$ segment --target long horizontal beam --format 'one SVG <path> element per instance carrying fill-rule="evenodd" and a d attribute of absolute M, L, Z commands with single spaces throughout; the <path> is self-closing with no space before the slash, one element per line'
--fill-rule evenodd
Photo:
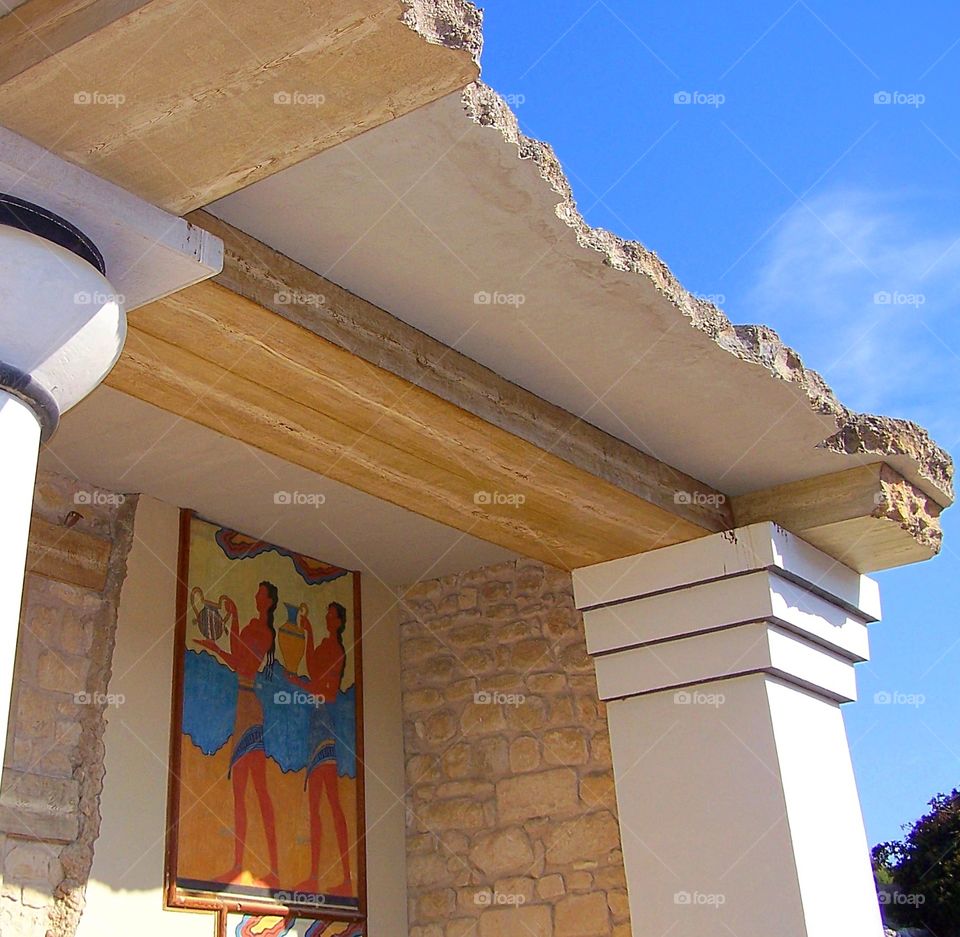
<path fill-rule="evenodd" d="M 30 0 L 0 19 L 0 124 L 163 208 L 183 214 L 465 86 L 477 77 L 478 21 L 470 3 L 426 0 L 405 8 L 401 0 L 260 0 L 241 3 L 236 0 Z"/>
<path fill-rule="evenodd" d="M 126 349 L 107 382 L 115 388 L 301 466 L 502 546 L 568 569 L 699 537 L 718 528 L 704 513 L 699 524 L 689 519 L 699 506 L 680 503 L 676 512 L 645 500 L 379 367 L 213 282 L 203 283 L 139 309 L 131 315 Z"/>
<path fill-rule="evenodd" d="M 706 530 L 719 531 L 760 520 L 773 520 L 863 573 L 927 559 L 940 549 L 939 506 L 897 473 L 883 464 L 864 466 L 732 499 L 510 382 L 485 367 L 204 211 L 191 213 L 188 220 L 224 240 L 224 267 L 216 282 L 390 374 L 430 391 L 433 395 L 599 479 Z"/>
<path fill-rule="evenodd" d="M 191 212 L 187 220 L 222 239 L 224 246 L 224 267 L 214 281 L 321 338 L 347 350 L 369 364 L 417 386 L 494 427 L 499 428 L 580 469 L 713 533 L 734 525 L 727 497 L 712 487 L 639 450 L 514 383 L 382 309 L 308 269 L 206 211 Z"/>
<path fill-rule="evenodd" d="M 657 491 L 658 504 L 469 411 L 210 280 L 140 308 L 130 316 L 128 345 L 107 383 L 119 390 L 298 465 L 494 543 L 563 568 L 574 569 L 765 520 L 774 521 L 860 573 L 930 559 L 940 548 L 939 506 L 891 468 L 878 462 L 729 499 L 653 459 L 655 472 L 686 488 L 659 489 L 648 472 L 641 487 Z M 566 423 L 567 434 L 585 434 L 569 452 L 585 452 L 594 429 L 585 423 Z M 535 397 L 527 401 L 535 418 L 539 406 L 549 415 L 551 406 Z M 650 457 L 636 452 L 636 473 L 650 464 Z"/>

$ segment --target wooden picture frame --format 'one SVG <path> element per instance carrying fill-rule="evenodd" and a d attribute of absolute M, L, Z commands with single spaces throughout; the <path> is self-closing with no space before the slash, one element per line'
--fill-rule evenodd
<path fill-rule="evenodd" d="M 361 575 L 214 524 L 185 509 L 181 511 L 168 784 L 164 903 L 167 908 L 214 911 L 220 928 L 232 914 L 349 924 L 352 932 L 365 933 L 366 906 L 362 670 Z M 231 851 L 242 858 L 221 875 L 213 869 L 216 862 L 227 860 Z M 258 828 L 267 849 L 250 849 Z M 309 890 L 299 878 L 304 870 L 313 881 Z M 342 880 L 332 888 L 330 875 Z M 340 835 L 346 824 L 346 847 Z"/>

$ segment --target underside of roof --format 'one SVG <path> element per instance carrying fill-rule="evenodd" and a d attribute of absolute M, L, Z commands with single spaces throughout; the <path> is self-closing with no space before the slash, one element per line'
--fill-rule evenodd
<path fill-rule="evenodd" d="M 733 496 L 880 460 L 889 463 L 942 507 L 952 500 L 952 461 L 921 427 L 907 421 L 856 413 L 842 405 L 821 377 L 767 326 L 733 325 L 722 311 L 686 291 L 654 252 L 583 221 L 562 168 L 548 145 L 524 136 L 507 104 L 489 88 L 478 82 L 212 204 L 208 210 L 296 260 L 575 415 Z"/>

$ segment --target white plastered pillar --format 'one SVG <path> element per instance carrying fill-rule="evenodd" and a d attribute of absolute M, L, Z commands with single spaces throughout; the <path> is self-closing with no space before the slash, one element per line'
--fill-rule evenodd
<path fill-rule="evenodd" d="M 40 444 L 55 431 L 60 414 L 78 402 L 102 381 L 119 356 L 125 335 L 125 317 L 122 302 L 103 273 L 103 261 L 97 250 L 82 233 L 62 219 L 30 203 L 0 194 L 0 491 L 3 497 L 3 527 L 0 539 L 0 765 L 4 754 L 36 471 Z"/>
<path fill-rule="evenodd" d="M 877 585 L 771 523 L 763 523 L 575 571 L 575 600 L 584 613 L 588 649 L 596 664 L 599 694 L 607 703 L 624 857 L 634 933 L 678 937 L 882 937 L 882 926 L 840 704 L 856 699 L 854 664 L 868 658 L 866 624 L 880 617 Z"/>

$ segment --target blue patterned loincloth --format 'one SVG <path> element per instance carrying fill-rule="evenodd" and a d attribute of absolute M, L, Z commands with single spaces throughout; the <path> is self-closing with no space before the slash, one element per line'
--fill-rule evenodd
<path fill-rule="evenodd" d="M 313 746 L 311 755 L 307 763 L 304 784 L 305 790 L 310 775 L 316 768 L 325 763 L 336 763 L 336 744 L 332 716 L 328 704 L 315 704 L 311 717 L 311 726 L 310 733 Z"/>
<path fill-rule="evenodd" d="M 262 724 L 254 724 L 247 728 L 234 747 L 230 760 L 227 777 L 230 778 L 233 766 L 245 756 L 254 751 L 264 751 L 264 732 Z"/>

